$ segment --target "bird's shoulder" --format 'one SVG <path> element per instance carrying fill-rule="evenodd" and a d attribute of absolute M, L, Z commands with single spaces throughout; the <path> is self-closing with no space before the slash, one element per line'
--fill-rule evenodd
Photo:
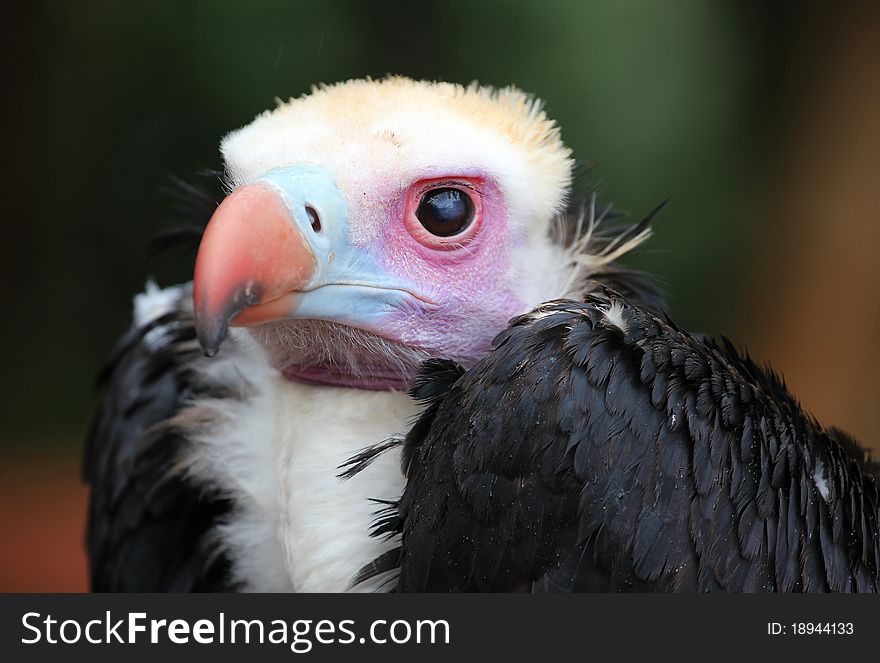
<path fill-rule="evenodd" d="M 722 589 L 812 589 L 845 586 L 840 558 L 853 560 L 852 583 L 876 584 L 876 547 L 868 538 L 876 516 L 877 486 L 866 463 L 832 431 L 825 430 L 802 409 L 778 376 L 737 351 L 727 340 L 713 341 L 683 331 L 663 315 L 655 314 L 608 289 L 587 295 L 583 301 L 553 300 L 514 320 L 494 341 L 492 352 L 467 372 L 443 361 L 430 362 L 412 391 L 427 406 L 404 443 L 408 486 L 398 505 L 379 522 L 380 534 L 401 533 L 400 587 L 404 589 Z M 858 529 L 858 546 L 841 541 L 831 530 L 835 518 Z M 855 491 L 861 496 L 859 507 L 837 498 Z M 822 567 L 822 574 L 807 572 L 808 563 Z"/>
<path fill-rule="evenodd" d="M 188 440 L 174 419 L 192 399 L 215 386 L 194 378 L 193 366 L 200 355 L 195 338 L 190 284 L 161 289 L 149 283 L 146 291 L 135 298 L 134 323 L 120 339 L 97 380 L 101 395 L 87 438 L 83 462 L 83 475 L 91 490 L 87 539 L 92 587 L 99 591 L 188 591 L 224 588 L 226 572 L 224 557 L 211 549 L 207 533 L 228 507 L 225 501 L 192 485 L 180 470 L 180 461 Z"/>

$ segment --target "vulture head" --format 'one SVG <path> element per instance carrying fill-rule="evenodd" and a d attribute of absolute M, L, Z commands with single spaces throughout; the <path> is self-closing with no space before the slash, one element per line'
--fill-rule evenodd
<path fill-rule="evenodd" d="M 470 366 L 488 351 L 492 338 L 514 317 L 542 301 L 566 295 L 583 256 L 553 236 L 554 224 L 565 207 L 574 165 L 554 123 L 544 113 L 538 101 L 519 91 L 392 78 L 380 81 L 358 80 L 314 89 L 311 94 L 280 105 L 224 138 L 221 146 L 229 192 L 205 229 L 196 262 L 193 292 L 198 340 L 207 355 L 217 352 L 231 325 L 236 336 L 249 337 L 265 349 L 270 364 L 288 378 L 315 383 L 376 389 L 405 388 L 425 357 L 440 356 Z"/>

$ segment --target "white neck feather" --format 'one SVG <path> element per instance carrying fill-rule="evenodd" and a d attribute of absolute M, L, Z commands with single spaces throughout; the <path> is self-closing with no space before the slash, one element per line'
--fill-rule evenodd
<path fill-rule="evenodd" d="M 191 474 L 207 486 L 217 486 L 236 503 L 230 518 L 217 529 L 218 542 L 232 561 L 233 578 L 246 591 L 340 592 L 350 590 L 352 577 L 365 565 L 395 544 L 369 537 L 370 524 L 378 507 L 370 498 L 393 500 L 400 497 L 404 484 L 398 449 L 386 452 L 365 470 L 345 482 L 337 478 L 340 465 L 361 449 L 406 431 L 418 407 L 406 394 L 309 385 L 288 381 L 266 368 L 264 359 L 251 352 L 228 359 L 249 379 L 252 394 L 243 401 L 198 401 L 193 408 L 209 408 L 214 424 L 193 436 L 193 447 L 187 465 Z M 377 582 L 355 586 L 354 591 L 371 591 L 377 588 Z"/>

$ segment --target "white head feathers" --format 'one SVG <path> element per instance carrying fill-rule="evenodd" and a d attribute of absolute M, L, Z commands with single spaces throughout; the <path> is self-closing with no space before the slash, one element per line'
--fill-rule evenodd
<path fill-rule="evenodd" d="M 554 122 L 547 118 L 538 100 L 516 89 L 415 81 L 398 76 L 380 80 L 355 80 L 314 88 L 310 94 L 280 104 L 224 139 L 221 147 L 231 186 L 249 182 L 270 169 L 294 163 L 309 163 L 328 169 L 346 194 L 357 231 L 367 236 L 354 239 L 366 240 L 375 232 L 378 214 L 394 193 L 425 174 L 426 167 L 463 174 L 476 167 L 488 172 L 503 190 L 512 217 L 527 230 L 545 234 L 553 217 L 565 208 L 573 162 Z"/>

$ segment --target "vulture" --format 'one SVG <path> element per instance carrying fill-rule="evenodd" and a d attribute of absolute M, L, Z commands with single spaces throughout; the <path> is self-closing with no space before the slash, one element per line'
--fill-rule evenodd
<path fill-rule="evenodd" d="M 722 339 L 714 340 L 682 330 L 670 320 L 654 280 L 617 262 L 650 235 L 650 222 L 623 223 L 591 196 L 575 199 L 572 154 L 537 99 L 515 90 L 390 78 L 325 85 L 266 112 L 221 140 L 225 198 L 214 208 L 201 236 L 191 283 L 163 288 L 152 282 L 134 300 L 133 321 L 101 375 L 102 394 L 84 454 L 84 476 L 91 489 L 87 540 L 92 588 L 97 591 L 249 591 L 300 592 L 387 591 L 860 592 L 880 589 L 878 466 L 852 437 L 807 415 L 779 377 Z"/>

